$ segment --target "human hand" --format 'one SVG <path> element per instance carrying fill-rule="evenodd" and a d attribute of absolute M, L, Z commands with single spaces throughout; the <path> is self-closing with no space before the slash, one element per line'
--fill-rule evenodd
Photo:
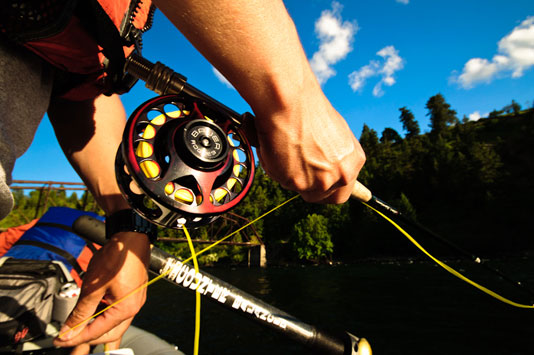
<path fill-rule="evenodd" d="M 259 146 L 257 152 L 262 166 L 269 176 L 280 183 L 285 188 L 299 193 L 307 202 L 328 203 L 344 203 L 350 196 L 359 172 L 365 161 L 365 153 L 343 118 L 331 105 L 321 92 L 317 90 L 308 94 L 303 92 L 297 101 L 284 110 L 264 115 L 260 111 L 255 122 Z"/>
<path fill-rule="evenodd" d="M 98 344 L 115 342 L 121 338 L 133 319 L 144 303 L 146 298 L 146 289 L 142 289 L 106 311 L 92 321 L 86 321 L 96 312 L 101 300 L 110 305 L 126 296 L 133 290 L 146 283 L 148 279 L 147 270 L 150 254 L 150 245 L 146 235 L 132 232 L 122 232 L 114 235 L 107 244 L 102 247 L 92 259 L 84 280 L 79 301 L 55 340 L 54 345 L 62 347 L 70 347 L 86 343 L 93 345 Z"/>

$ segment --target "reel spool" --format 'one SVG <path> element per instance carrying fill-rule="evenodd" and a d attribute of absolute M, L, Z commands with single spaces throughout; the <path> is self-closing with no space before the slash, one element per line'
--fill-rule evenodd
<path fill-rule="evenodd" d="M 235 206 L 244 198 L 252 183 L 254 174 L 254 160 L 252 150 L 243 132 L 230 117 L 219 111 L 212 109 L 206 102 L 186 94 L 158 96 L 146 102 L 135 111 L 127 122 L 122 142 L 116 157 L 116 175 L 119 187 L 132 208 L 149 221 L 166 228 L 196 227 L 210 223 Z"/>

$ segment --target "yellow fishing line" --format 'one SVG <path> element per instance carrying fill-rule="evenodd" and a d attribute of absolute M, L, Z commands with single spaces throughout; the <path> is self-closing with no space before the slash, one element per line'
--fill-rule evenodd
<path fill-rule="evenodd" d="M 277 209 L 297 198 L 300 195 L 296 195 L 275 207 L 258 217 L 252 221 L 246 224 L 235 231 L 215 242 L 207 247 L 196 253 L 197 256 L 209 250 L 225 240 L 236 234 L 247 227 L 255 223 L 259 220 L 263 218 Z M 186 263 L 192 259 L 191 257 L 183 261 L 183 263 Z"/>
<path fill-rule="evenodd" d="M 458 278 L 480 290 L 494 298 L 500 301 L 515 307 L 521 308 L 534 309 L 534 305 L 530 305 L 518 303 L 510 300 L 487 288 L 473 281 L 454 269 L 432 255 L 425 249 L 410 235 L 401 227 L 391 219 L 376 209 L 364 202 L 361 202 L 366 206 L 374 211 L 385 219 L 394 226 L 411 242 L 421 251 L 437 264 L 450 273 Z"/>
<path fill-rule="evenodd" d="M 74 330 L 90 321 L 106 311 L 127 299 L 129 297 L 149 286 L 159 280 L 165 277 L 170 273 L 172 269 L 170 269 L 159 275 L 153 279 L 133 290 L 129 293 L 90 317 L 82 321 L 63 333 L 59 334 L 60 338 L 69 332 Z M 193 256 L 181 262 L 185 264 L 193 259 L 196 263 L 196 257 L 212 248 L 221 242 L 227 239 L 271 213 L 282 206 L 299 197 L 299 195 L 296 195 L 268 211 L 252 221 L 226 236 L 200 251 L 196 252 L 192 251 Z M 189 243 L 190 238 L 185 226 L 183 228 Z M 200 311 L 200 301 L 196 304 Z M 200 316 L 198 316 L 198 328 L 200 323 Z M 198 273 L 198 265 L 195 265 L 195 269 Z M 197 291 L 197 299 L 200 295 Z M 195 333 L 197 327 L 195 325 Z"/>
<path fill-rule="evenodd" d="M 200 321 L 201 299 L 201 295 L 197 288 L 195 291 L 196 298 L 195 309 L 195 320 L 194 343 L 194 355 L 198 355 L 199 351 L 200 326 Z M 191 257 L 193 261 L 195 271 L 197 276 L 199 273 L 199 269 L 197 257 L 192 241 L 187 229 L 184 224 L 183 229 L 184 233 L 186 236 L 189 247 L 192 255 Z"/>
<path fill-rule="evenodd" d="M 159 275 L 153 279 L 145 283 L 134 289 L 130 292 L 124 296 L 90 317 L 86 319 L 74 326 L 69 330 L 59 334 L 60 338 L 67 333 L 74 330 L 88 322 L 92 319 L 95 318 L 109 309 L 115 306 L 125 300 L 129 297 L 146 288 L 158 280 L 166 276 L 171 270 L 166 271 L 166 272 Z"/>

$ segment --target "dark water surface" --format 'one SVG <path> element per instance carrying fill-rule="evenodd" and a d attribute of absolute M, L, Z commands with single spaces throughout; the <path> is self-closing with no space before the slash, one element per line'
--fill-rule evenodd
<path fill-rule="evenodd" d="M 386 354 L 426 355 L 443 354 L 534 354 L 534 310 L 516 308 L 499 302 L 466 284 L 429 262 L 389 261 L 332 266 L 272 267 L 264 269 L 230 268 L 208 268 L 207 272 L 224 280 L 309 324 L 343 330 L 368 339 L 375 355 Z M 245 318 L 203 298 L 200 345 L 200 354 L 309 354 L 307 349 Z M 194 323 L 194 293 L 183 290 L 165 281 L 160 281 L 149 288 L 149 300 L 133 323 L 177 345 L 188 354 L 192 354 Z M 528 302 L 530 298 L 509 288 L 493 275 L 480 272 L 480 268 L 471 269 L 466 262 L 450 262 L 451 266 L 476 276 L 477 281 L 513 296 L 515 300 Z M 506 273 L 534 285 L 534 261 L 524 256 L 494 264 Z"/>

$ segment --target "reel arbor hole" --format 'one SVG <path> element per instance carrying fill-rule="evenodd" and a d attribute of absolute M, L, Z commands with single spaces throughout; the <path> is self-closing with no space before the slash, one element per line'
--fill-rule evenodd
<path fill-rule="evenodd" d="M 151 110 L 146 113 L 146 118 L 151 124 L 159 126 L 163 125 L 166 121 L 166 117 L 164 113 L 158 110 Z"/>
<path fill-rule="evenodd" d="M 203 199 L 202 197 L 202 193 L 198 184 L 198 183 L 193 176 L 185 176 L 175 180 L 177 181 L 167 183 L 165 190 L 166 194 L 171 198 L 180 203 L 191 205 L 195 204 L 200 205 Z"/>
<path fill-rule="evenodd" d="M 232 133 L 228 135 L 228 141 L 231 146 L 235 148 L 239 147 L 241 145 L 241 141 L 239 140 L 239 136 L 233 133 Z"/>
<path fill-rule="evenodd" d="M 171 118 L 178 118 L 182 115 L 182 111 L 181 108 L 176 105 L 171 103 L 172 104 L 167 104 L 163 106 L 163 109 L 166 115 Z"/>
<path fill-rule="evenodd" d="M 134 180 L 131 180 L 131 183 L 129 184 L 129 188 L 131 192 L 137 195 L 143 195 L 143 193 L 137 184 Z"/>

